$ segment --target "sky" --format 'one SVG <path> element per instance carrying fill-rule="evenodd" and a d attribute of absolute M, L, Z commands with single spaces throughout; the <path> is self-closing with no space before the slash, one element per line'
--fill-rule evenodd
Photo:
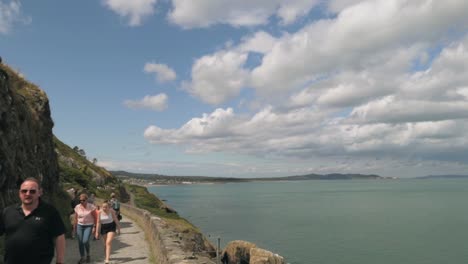
<path fill-rule="evenodd" d="M 375 174 L 402 178 L 438 174 L 468 174 L 468 0 L 329 0 L 92 0 L 82 1 L 60 0 L 0 0 L 0 55 L 3 61 L 46 92 L 50 101 L 55 135 L 71 147 L 77 146 L 106 169 L 156 174 L 231 177 L 270 177 L 308 174 L 347 173 Z"/>

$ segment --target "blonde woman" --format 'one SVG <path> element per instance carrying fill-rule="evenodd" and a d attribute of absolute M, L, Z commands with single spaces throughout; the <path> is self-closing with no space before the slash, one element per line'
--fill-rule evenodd
<path fill-rule="evenodd" d="M 95 233 L 95 237 L 98 238 L 100 233 L 102 236 L 102 240 L 104 244 L 105 252 L 105 264 L 109 263 L 110 259 L 110 255 L 112 243 L 113 237 L 114 239 L 115 234 L 120 234 L 120 224 L 116 214 L 114 210 L 112 209 L 107 201 L 104 201 L 101 206 L 100 211 L 99 209 L 97 228 Z"/>
<path fill-rule="evenodd" d="M 89 246 L 90 237 L 95 233 L 97 221 L 98 220 L 97 216 L 96 207 L 92 204 L 88 203 L 88 198 L 87 194 L 83 193 L 79 195 L 79 204 L 75 206 L 74 210 L 75 212 L 72 236 L 76 234 L 78 238 L 79 251 L 81 257 L 78 263 L 90 263 L 90 244 Z"/>

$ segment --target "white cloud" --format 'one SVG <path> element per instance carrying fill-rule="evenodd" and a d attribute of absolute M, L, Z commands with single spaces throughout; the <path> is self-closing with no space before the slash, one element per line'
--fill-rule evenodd
<path fill-rule="evenodd" d="M 368 0 L 331 0 L 327 3 L 327 7 L 330 12 L 335 13 L 339 13 L 343 10 L 354 5 L 355 5 Z"/>
<path fill-rule="evenodd" d="M 365 105 L 355 108 L 351 114 L 354 122 L 377 123 L 392 123 L 415 122 L 434 121 L 458 119 L 463 119 L 468 118 L 468 101 L 448 102 L 436 102 L 416 100 L 399 100 L 394 96 L 389 96 L 380 100 L 370 102 Z"/>
<path fill-rule="evenodd" d="M 121 16 L 129 19 L 129 26 L 139 26 L 143 21 L 146 17 L 153 15 L 155 11 L 155 7 L 157 0 L 134 0 L 128 1 L 130 0 L 102 0 L 103 4 L 111 10 Z"/>
<path fill-rule="evenodd" d="M 468 128 L 468 17 L 464 14 L 468 7 L 468 2 L 464 1 L 395 0 L 355 1 L 338 0 L 329 2 L 329 12 L 336 12 L 336 17 L 315 21 L 294 33 L 284 33 L 276 38 L 264 30 L 242 37 L 238 44 L 197 59 L 192 67 L 192 79 L 184 85 L 185 89 L 204 102 L 216 105 L 238 96 L 242 89 L 254 88 L 256 97 L 251 100 L 258 106 L 240 115 L 230 108 L 216 110 L 201 117 L 194 117 L 179 128 L 165 129 L 155 126 L 148 127 L 144 134 L 148 141 L 158 144 L 174 144 L 185 146 L 188 153 L 203 153 L 216 152 L 242 154 L 285 160 L 297 166 L 298 171 L 329 172 L 369 171 L 410 172 L 442 168 L 459 172 L 467 168 L 468 138 L 465 132 Z M 205 20 L 187 22 L 186 27 L 205 26 L 215 23 L 232 23 L 205 15 Z M 249 58 L 253 54 L 263 57 L 260 64 L 253 67 Z M 188 7 L 188 2 L 174 0 L 174 6 Z M 212 6 L 208 0 L 202 4 Z M 289 167 L 286 161 L 282 166 Z"/>
<path fill-rule="evenodd" d="M 22 17 L 21 12 L 21 3 L 18 1 L 11 1 L 9 4 L 1 2 L 0 3 L 0 33 L 6 34 L 10 31 L 14 23 L 17 22 L 30 23 L 31 19 Z"/>
<path fill-rule="evenodd" d="M 288 1 L 278 0 L 239 0 L 235 1 L 225 0 L 200 0 L 196 1 L 188 0 L 172 0 L 173 8 L 168 17 L 170 21 L 184 28 L 207 27 L 218 23 L 229 24 L 236 27 L 243 26 L 254 26 L 267 24 L 270 17 L 274 15 L 280 18 L 283 24 L 290 24 L 297 20 L 297 18 L 305 15 L 316 5 L 318 1 L 304 0 L 292 0 Z"/>
<path fill-rule="evenodd" d="M 293 34 L 287 35 L 278 40 L 271 51 L 263 57 L 262 64 L 252 71 L 252 85 L 261 90 L 290 90 L 314 80 L 318 77 L 351 67 L 362 67 L 364 63 L 372 60 L 376 54 L 387 54 L 391 59 L 391 51 L 397 49 L 431 41 L 443 41 L 447 30 L 456 30 L 463 31 L 467 29 L 468 19 L 463 10 L 468 10 L 468 1 L 450 1 L 446 2 L 434 1 L 405 1 L 401 0 L 395 1 L 375 0 L 377 1 L 366 1 L 344 9 L 335 19 L 318 21 Z"/>
<path fill-rule="evenodd" d="M 283 24 L 290 24 L 296 21 L 300 17 L 307 15 L 312 8 L 316 6 L 319 2 L 319 0 L 290 0 L 288 1 L 281 1 L 279 7 L 277 11 L 277 16 L 281 18 Z"/>
<path fill-rule="evenodd" d="M 212 114 L 205 114 L 200 118 L 193 118 L 178 130 L 165 130 L 155 126 L 151 126 L 146 129 L 144 133 L 145 138 L 154 143 L 183 143 L 188 140 L 213 137 L 215 138 L 224 134 L 229 130 L 230 124 L 234 117 L 233 111 L 230 107 L 229 109 L 216 109 Z M 230 132 L 226 133 L 230 135 Z"/>
<path fill-rule="evenodd" d="M 166 94 L 162 93 L 157 95 L 151 96 L 146 96 L 142 99 L 138 101 L 134 100 L 128 100 L 124 101 L 124 105 L 128 107 L 128 108 L 135 109 L 144 108 L 158 111 L 162 111 L 166 109 L 167 107 L 168 96 Z"/>
<path fill-rule="evenodd" d="M 445 48 L 433 62 L 432 67 L 428 70 L 408 75 L 400 81 L 395 83 L 393 94 L 385 97 L 369 101 L 362 105 L 355 108 L 351 114 L 351 119 L 355 122 L 368 122 L 395 123 L 452 120 L 468 118 L 468 102 L 466 94 L 466 88 L 468 84 L 468 76 L 465 74 L 468 70 L 468 51 L 467 47 L 468 41 L 468 37 L 461 42 L 452 44 Z"/>
<path fill-rule="evenodd" d="M 194 118 L 181 127 L 174 129 L 163 129 L 156 126 L 149 127 L 144 134 L 148 141 L 159 144 L 176 144 L 186 146 L 188 153 L 202 153 L 217 152 L 253 155 L 261 157 L 288 159 L 292 161 L 325 159 L 343 162 L 338 165 L 322 166 L 316 163 L 312 166 L 315 172 L 354 171 L 376 170 L 389 172 L 403 170 L 415 172 L 417 167 L 430 166 L 435 162 L 442 168 L 467 168 L 464 164 L 458 165 L 468 154 L 468 137 L 465 132 L 468 128 L 468 78 L 463 74 L 468 69 L 465 46 L 468 38 L 450 44 L 434 57 L 429 70 L 410 73 L 410 63 L 424 51 L 424 45 L 406 50 L 398 48 L 392 58 L 376 55 L 380 59 L 368 65 L 379 65 L 356 72 L 351 70 L 332 75 L 292 95 L 283 102 L 284 106 L 267 106 L 250 115 L 238 115 L 231 109 L 219 109 L 200 118 Z M 395 168 L 384 167 L 391 162 Z M 354 162 L 346 162 L 351 158 Z M 302 171 L 309 167 L 303 166 Z"/>
<path fill-rule="evenodd" d="M 172 81 L 176 79 L 177 77 L 175 71 L 166 65 L 164 64 L 158 64 L 153 62 L 151 63 L 146 63 L 144 67 L 144 71 L 147 73 L 155 73 L 157 81 L 162 83 L 163 82 Z"/>
<path fill-rule="evenodd" d="M 465 132 L 468 127 L 468 121 L 439 121 L 413 122 L 386 124 L 382 123 L 370 124 L 346 124 L 344 119 L 331 119 L 310 108 L 303 108 L 281 113 L 270 107 L 266 107 L 251 117 L 235 115 L 232 109 L 218 109 L 210 114 L 205 114 L 200 118 L 194 118 L 178 129 L 163 129 L 156 126 L 149 126 L 144 133 L 146 139 L 153 143 L 162 144 L 177 144 L 187 146 L 187 152 L 216 152 L 239 153 L 262 156 L 306 158 L 325 156 L 344 157 L 352 155 L 357 156 L 386 157 L 401 158 L 413 153 L 419 156 L 429 153 L 436 155 L 442 153 L 468 149 L 468 137 Z"/>
<path fill-rule="evenodd" d="M 216 109 L 212 114 L 205 114 L 200 118 L 194 118 L 189 121 L 179 129 L 162 129 L 156 126 L 151 126 L 147 128 L 144 135 L 146 139 L 153 143 L 166 144 L 178 144 L 191 145 L 188 150 L 195 152 L 219 151 L 252 153 L 258 151 L 263 153 L 268 149 L 275 148 L 280 145 L 284 144 L 284 138 L 293 142 L 300 140 L 300 136 L 307 132 L 312 128 L 317 128 L 320 124 L 321 113 L 317 113 L 309 109 L 298 109 L 285 113 L 275 112 L 272 107 L 266 107 L 252 117 L 236 115 L 231 108 L 225 109 Z"/>
<path fill-rule="evenodd" d="M 207 103 L 215 105 L 223 102 L 228 99 L 238 95 L 240 91 L 244 86 L 248 76 L 246 71 L 242 69 L 247 59 L 247 54 L 245 53 L 234 51 L 220 51 L 214 54 L 202 57 L 197 60 L 192 67 L 192 79 L 191 83 L 184 83 L 183 87 L 193 95 L 198 98 Z"/>
<path fill-rule="evenodd" d="M 266 32 L 262 31 L 258 31 L 260 32 L 256 32 L 253 36 L 251 36 L 244 38 L 243 43 L 241 44 L 239 49 L 243 51 L 250 52 L 266 53 L 270 51 L 273 47 L 275 43 L 276 39 L 272 36 Z"/>

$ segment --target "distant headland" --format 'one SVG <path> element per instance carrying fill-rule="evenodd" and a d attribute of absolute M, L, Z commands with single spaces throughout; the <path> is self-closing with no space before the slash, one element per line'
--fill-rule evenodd
<path fill-rule="evenodd" d="M 271 181 L 291 181 L 314 180 L 373 180 L 396 179 L 395 177 L 384 177 L 373 174 L 342 174 L 338 173 L 326 174 L 313 174 L 299 175 L 280 177 L 256 178 L 245 178 L 223 177 L 192 176 L 171 176 L 156 174 L 134 173 L 123 171 L 109 171 L 115 176 L 123 181 L 132 182 L 133 184 L 146 185 L 157 185 L 180 184 L 189 184 L 212 183 L 231 183 L 248 182 Z"/>

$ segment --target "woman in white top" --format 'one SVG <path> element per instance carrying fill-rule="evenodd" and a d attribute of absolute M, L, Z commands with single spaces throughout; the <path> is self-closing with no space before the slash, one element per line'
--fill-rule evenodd
<path fill-rule="evenodd" d="M 116 233 L 120 235 L 120 224 L 118 219 L 114 210 L 110 208 L 108 201 L 104 201 L 99 212 L 98 217 L 99 221 L 98 221 L 95 235 L 97 239 L 101 233 L 105 249 L 105 264 L 109 263 L 111 249 L 112 241 Z"/>

